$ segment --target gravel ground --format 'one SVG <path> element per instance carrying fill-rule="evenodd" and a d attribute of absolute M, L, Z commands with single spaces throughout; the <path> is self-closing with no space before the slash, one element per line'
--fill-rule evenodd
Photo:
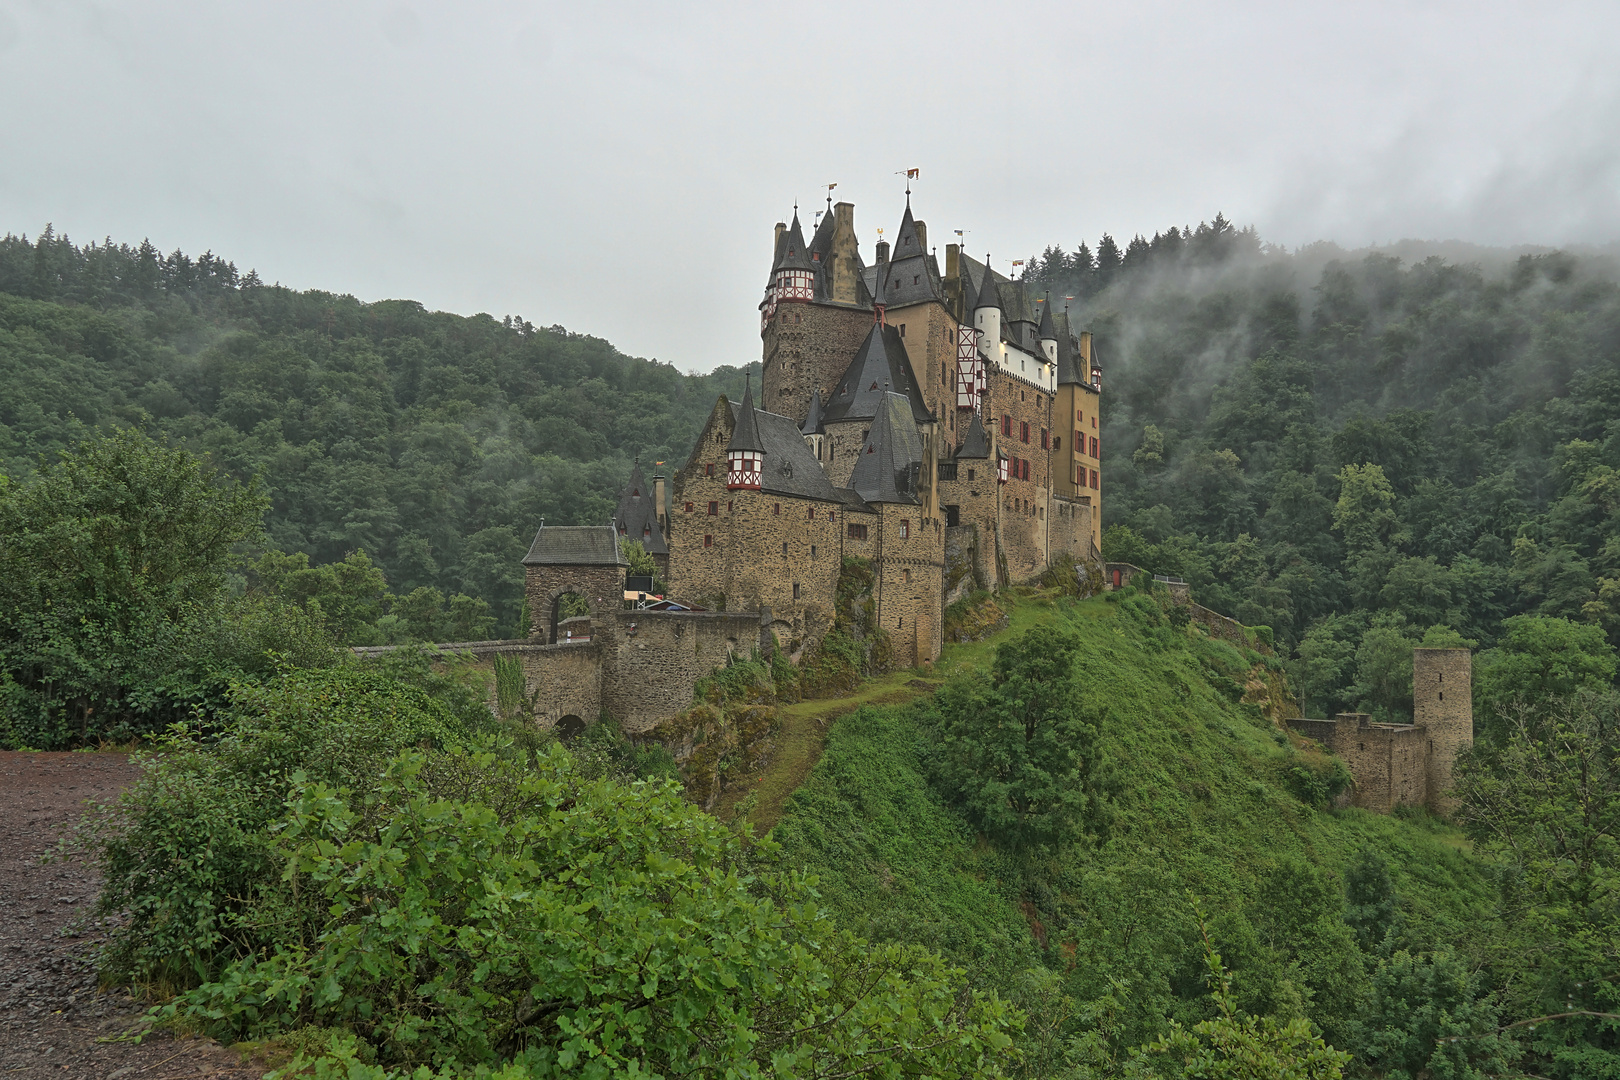
<path fill-rule="evenodd" d="M 78 861 L 41 863 L 40 858 L 82 816 L 85 800 L 108 801 L 138 776 L 124 755 L 101 753 L 24 753 L 0 751 L 0 1080 L 53 1077 L 89 1080 L 172 1080 L 176 1078 L 210 1078 L 214 1080 L 258 1080 L 264 1070 L 246 1067 L 239 1055 L 207 1039 L 175 1040 L 159 1032 L 138 1043 L 114 1039 L 138 1027 L 145 1007 L 120 991 L 98 991 L 93 963 L 95 950 L 102 939 L 93 912 L 99 884 L 95 868 Z"/>

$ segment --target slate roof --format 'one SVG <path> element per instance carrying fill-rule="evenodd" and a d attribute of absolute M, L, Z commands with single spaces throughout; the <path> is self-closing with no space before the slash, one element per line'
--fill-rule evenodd
<path fill-rule="evenodd" d="M 654 493 L 637 465 L 632 471 L 629 482 L 622 493 L 614 518 L 614 527 L 623 538 L 640 540 L 648 553 L 663 554 L 668 553 L 668 547 L 658 523 Z"/>
<path fill-rule="evenodd" d="M 1074 341 L 1067 312 L 1056 315 L 1054 319 L 1057 336 L 1057 352 L 1056 381 L 1058 385 L 1067 385 L 1083 382 L 1078 373 L 1078 351 Z"/>
<path fill-rule="evenodd" d="M 727 447 L 728 451 L 764 451 L 765 447 L 758 432 L 756 419 L 757 411 L 752 403 L 751 380 L 745 386 L 745 395 L 742 405 L 735 411 L 736 421 L 732 437 Z"/>
<path fill-rule="evenodd" d="M 788 269 L 810 270 L 814 268 L 805 244 L 799 219 L 796 211 L 791 225 L 784 233 L 778 248 L 776 261 L 773 271 Z"/>
<path fill-rule="evenodd" d="M 805 421 L 801 427 L 801 433 L 805 435 L 819 434 L 825 430 L 822 422 L 823 408 L 820 389 L 816 388 L 813 392 L 812 398 Z"/>
<path fill-rule="evenodd" d="M 994 272 L 987 266 L 980 266 L 980 283 L 975 294 L 973 306 L 975 310 L 982 307 L 991 307 L 1002 308 L 1001 296 L 994 279 Z M 969 279 L 971 285 L 972 277 L 970 268 Z"/>
<path fill-rule="evenodd" d="M 875 324 L 823 407 L 822 424 L 854 419 L 869 419 L 876 416 L 886 392 L 902 393 L 910 400 L 914 423 L 930 421 L 931 416 L 915 377 L 904 345 L 895 327 Z"/>
<path fill-rule="evenodd" d="M 961 447 L 956 454 L 957 459 L 988 459 L 990 450 L 989 438 L 983 425 L 979 413 L 975 412 Z"/>
<path fill-rule="evenodd" d="M 585 526 L 543 527 L 539 529 L 530 550 L 522 561 L 523 565 L 627 566 L 627 562 L 620 551 L 614 526 Z"/>
<path fill-rule="evenodd" d="M 849 486 L 868 503 L 915 503 L 914 466 L 920 462 L 923 450 L 921 438 L 911 417 L 908 402 L 902 394 L 888 393 L 878 411 L 851 476 Z"/>
<path fill-rule="evenodd" d="M 821 464 L 817 461 L 792 418 L 755 409 L 752 415 L 764 455 L 761 490 L 771 493 L 837 502 L 838 497 Z M 742 407 L 739 403 L 727 401 L 733 412 L 734 423 L 740 419 Z"/>
<path fill-rule="evenodd" d="M 1056 340 L 1057 336 L 1051 310 L 1050 294 L 1049 293 L 1041 307 L 1038 337 L 1042 340 Z"/>

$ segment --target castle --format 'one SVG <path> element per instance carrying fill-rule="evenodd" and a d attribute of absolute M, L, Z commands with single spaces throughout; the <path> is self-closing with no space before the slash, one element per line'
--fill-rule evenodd
<path fill-rule="evenodd" d="M 757 396 L 751 382 L 740 402 L 718 399 L 684 466 L 671 478 L 634 473 L 613 521 L 618 536 L 642 540 L 675 598 L 703 610 L 764 613 L 776 638 L 793 650 L 822 636 L 832 626 L 839 571 L 846 556 L 871 561 L 876 624 L 888 633 L 896 662 L 907 666 L 938 658 L 944 605 L 976 585 L 1000 585 L 1037 576 L 1053 563 L 1096 558 L 1100 544 L 1099 365 L 1089 333 L 1073 331 L 1067 312 L 949 244 L 942 269 L 907 193 L 907 206 L 892 244 L 880 239 L 869 266 L 859 252 L 852 203 L 829 205 L 807 243 L 798 217 L 775 226 L 774 257 L 761 304 L 762 374 Z M 534 633 L 552 642 L 556 620 L 543 609 L 549 593 L 533 597 Z"/>

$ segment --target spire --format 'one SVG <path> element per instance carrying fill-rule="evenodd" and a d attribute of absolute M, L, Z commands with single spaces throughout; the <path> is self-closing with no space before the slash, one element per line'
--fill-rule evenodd
<path fill-rule="evenodd" d="M 745 386 L 745 394 L 732 438 L 728 445 L 728 451 L 741 451 L 764 452 L 763 442 L 758 432 L 753 401 L 751 393 L 751 374 Z"/>
<path fill-rule="evenodd" d="M 907 206 L 893 246 L 892 259 L 897 261 L 902 259 L 927 254 L 923 250 L 910 206 L 908 193 Z"/>
<path fill-rule="evenodd" d="M 808 270 L 813 268 L 805 243 L 796 207 L 791 226 L 783 234 L 778 248 L 776 264 L 773 268 L 773 272 L 783 270 Z"/>
<path fill-rule="evenodd" d="M 818 387 L 813 393 L 812 398 L 806 418 L 801 428 L 801 433 L 805 435 L 821 434 L 823 425 L 822 421 L 823 407 L 820 391 Z"/>
<path fill-rule="evenodd" d="M 1002 306 L 999 289 L 995 281 L 993 272 L 990 268 L 987 256 L 981 285 L 978 296 L 973 306 L 975 310 L 982 308 L 993 308 L 1000 309 Z"/>
<path fill-rule="evenodd" d="M 1045 302 L 1041 305 L 1042 309 L 1038 333 L 1039 339 L 1056 341 L 1058 337 L 1055 327 L 1051 311 L 1050 295 L 1048 294 Z"/>

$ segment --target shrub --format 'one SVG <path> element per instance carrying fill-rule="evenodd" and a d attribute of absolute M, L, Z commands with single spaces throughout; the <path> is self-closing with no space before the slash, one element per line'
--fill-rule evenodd
<path fill-rule="evenodd" d="M 577 1075 L 952 1075 L 1001 1076 L 1017 1021 L 1004 1002 L 966 987 L 962 974 L 914 947 L 870 944 L 831 928 L 798 876 L 771 872 L 757 861 L 772 845 L 751 851 L 719 823 L 682 800 L 673 786 L 584 779 L 562 746 L 550 746 L 531 767 L 491 745 L 436 754 L 407 749 L 388 762 L 381 782 L 364 796 L 304 777 L 295 782 L 274 848 L 285 861 L 287 886 L 322 917 L 303 934 L 283 934 L 281 947 L 244 957 L 170 1008 L 220 1038 L 264 1036 L 311 1024 L 351 1030 L 387 1066 L 427 1065 L 453 1075 L 509 1061 L 508 1078 Z M 327 1075 L 384 1076 L 344 1050 Z"/>
<path fill-rule="evenodd" d="M 237 683 L 228 690 L 233 715 L 210 731 L 200 724 L 176 725 L 151 751 L 135 755 L 145 774 L 102 817 L 95 837 L 102 848 L 104 882 L 99 909 L 105 914 L 128 913 L 128 920 L 113 933 L 106 959 L 107 973 L 122 980 L 184 987 L 213 977 L 225 962 L 263 951 L 317 919 L 279 879 L 268 827 L 282 815 L 296 777 L 346 783 L 362 791 L 374 783 L 393 754 L 407 746 L 447 744 L 465 736 L 469 727 L 455 706 L 466 704 L 456 685 L 440 679 L 413 686 L 397 677 L 411 669 L 354 662 L 323 671 L 287 671 L 263 684 Z"/>

